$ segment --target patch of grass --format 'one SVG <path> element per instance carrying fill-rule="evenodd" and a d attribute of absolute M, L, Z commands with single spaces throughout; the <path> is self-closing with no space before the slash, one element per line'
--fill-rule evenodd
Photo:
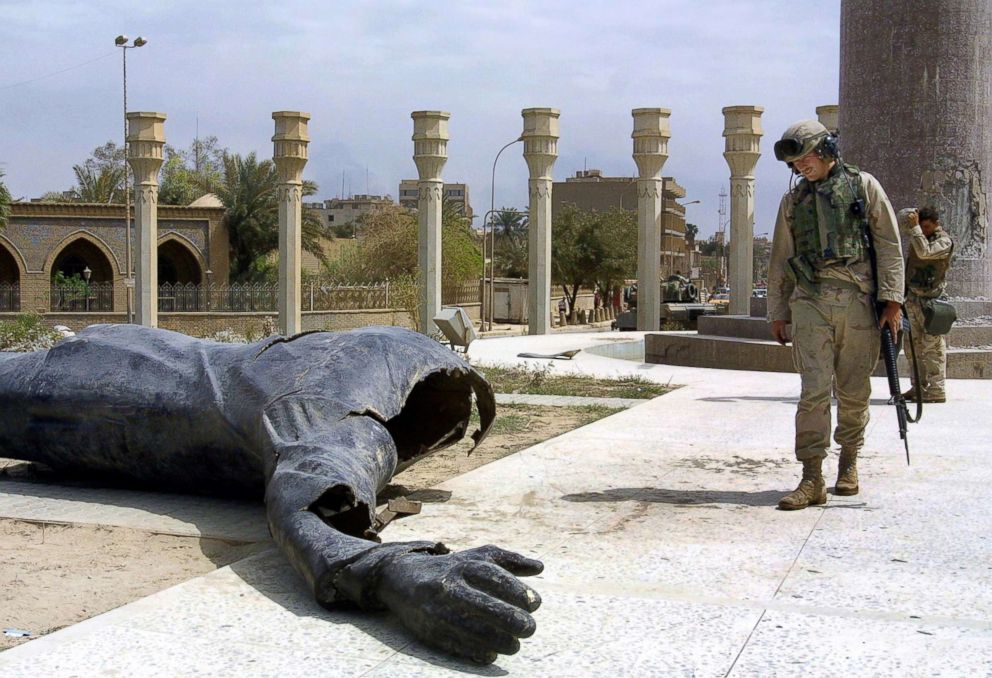
<path fill-rule="evenodd" d="M 581 406 L 553 406 L 514 404 L 502 404 L 497 407 L 497 415 L 489 434 L 491 436 L 522 434 L 534 430 L 532 425 L 540 425 L 540 417 L 554 416 L 558 412 L 575 418 L 574 428 L 578 428 L 621 411 L 622 408 L 615 408 L 601 405 Z M 470 429 L 479 425 L 478 411 L 473 408 L 470 420 Z M 538 435 L 532 444 L 547 438 Z"/>
<path fill-rule="evenodd" d="M 477 366 L 497 393 L 506 393 L 594 397 L 609 397 L 639 399 L 649 399 L 669 392 L 678 387 L 670 384 L 661 384 L 649 381 L 639 376 L 634 376 L 603 379 L 577 375 L 556 375 L 552 373 L 553 367 L 550 365 L 544 369 L 534 370 L 493 366 Z"/>

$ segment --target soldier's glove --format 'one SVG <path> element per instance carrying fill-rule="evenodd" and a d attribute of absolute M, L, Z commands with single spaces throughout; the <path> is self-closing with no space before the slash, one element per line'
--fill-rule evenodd
<path fill-rule="evenodd" d="M 515 577 L 535 575 L 544 571 L 542 562 L 490 545 L 451 554 L 442 544 L 418 542 L 384 544 L 371 549 L 340 571 L 335 579 L 335 585 L 340 595 L 357 603 L 365 609 L 389 609 L 422 641 L 479 663 L 494 662 L 498 653 L 513 654 L 519 650 L 519 639 L 531 636 L 537 628 L 531 613 L 541 605 L 540 595 Z"/>

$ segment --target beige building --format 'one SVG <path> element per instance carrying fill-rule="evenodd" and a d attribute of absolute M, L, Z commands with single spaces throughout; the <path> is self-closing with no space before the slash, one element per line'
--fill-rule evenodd
<path fill-rule="evenodd" d="M 346 199 L 335 198 L 318 202 L 312 202 L 304 203 L 304 208 L 310 209 L 320 215 L 321 221 L 324 226 L 331 229 L 352 224 L 360 217 L 381 207 L 395 204 L 390 196 L 368 195 L 360 194 Z"/>
<path fill-rule="evenodd" d="M 552 199 L 552 219 L 555 220 L 564 204 L 573 204 L 581 209 L 603 211 L 618 207 L 635 212 L 638 210 L 636 177 L 605 177 L 598 168 L 575 172 L 575 176 L 553 184 Z M 686 196 L 685 189 L 671 177 L 663 177 L 663 194 L 661 254 L 661 274 L 666 276 L 677 271 L 685 275 L 689 274 L 691 262 L 686 242 L 685 219 L 685 208 L 676 201 Z"/>
<path fill-rule="evenodd" d="M 474 214 L 470 201 L 468 185 L 463 183 L 443 183 L 443 199 L 459 206 L 465 216 L 471 219 Z M 418 205 L 419 193 L 418 181 L 410 179 L 401 180 L 399 187 L 399 204 L 408 209 L 416 209 Z"/>
<path fill-rule="evenodd" d="M 12 204 L 8 227 L 0 232 L 0 312 L 79 310 L 122 312 L 126 311 L 124 205 L 70 203 L 18 202 Z M 229 244 L 221 207 L 186 207 L 159 205 L 158 210 L 158 276 L 160 284 L 227 284 L 229 270 Z M 51 282 L 59 271 L 66 277 L 88 278 L 95 293 L 88 299 L 66 299 L 54 294 Z"/>

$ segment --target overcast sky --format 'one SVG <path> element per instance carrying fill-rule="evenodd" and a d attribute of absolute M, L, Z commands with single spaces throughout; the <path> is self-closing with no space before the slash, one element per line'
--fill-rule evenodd
<path fill-rule="evenodd" d="M 815 116 L 814 107 L 838 100 L 839 1 L 655 0 L 651 2 L 468 1 L 296 2 L 261 3 L 213 0 L 194 2 L 36 2 L 0 0 L 0 163 L 13 196 L 27 199 L 73 186 L 72 165 L 83 161 L 96 145 L 123 137 L 121 53 L 112 43 L 118 34 L 147 37 L 148 45 L 128 52 L 128 109 L 165 112 L 167 143 L 186 148 L 196 135 L 214 135 L 232 151 L 271 157 L 272 110 L 300 110 L 312 113 L 310 157 L 304 176 L 319 183 L 321 199 L 340 196 L 343 172 L 346 193 L 396 194 L 400 178 L 414 178 L 411 110 L 443 110 L 451 113 L 446 182 L 468 182 L 477 214 L 489 207 L 492 163 L 498 149 L 521 134 L 523 107 L 553 107 L 561 110 L 559 152 L 553 175 L 559 181 L 588 166 L 610 175 L 633 175 L 631 108 L 660 106 L 672 109 L 670 156 L 662 171 L 686 187 L 687 215 L 706 235 L 716 230 L 719 189 L 729 184 L 729 170 L 723 158 L 722 106 L 763 105 L 765 135 L 757 171 L 755 234 L 771 231 L 778 202 L 789 181 L 786 168 L 774 160 L 770 147 L 791 121 Z M 496 172 L 495 205 L 525 207 L 527 172 L 520 144 L 504 151 Z"/>

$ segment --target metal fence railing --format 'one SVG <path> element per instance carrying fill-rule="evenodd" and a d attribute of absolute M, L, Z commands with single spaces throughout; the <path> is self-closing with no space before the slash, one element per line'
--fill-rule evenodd
<path fill-rule="evenodd" d="M 276 312 L 278 303 L 278 285 L 259 283 L 220 285 L 179 284 L 164 284 L 159 287 L 159 312 Z M 359 285 L 314 281 L 302 284 L 301 308 L 305 311 L 353 310 L 363 309 L 390 309 L 390 282 L 386 282 Z"/>
<path fill-rule="evenodd" d="M 442 286 L 442 304 L 462 306 L 466 305 L 477 304 L 481 303 L 481 294 L 480 283 L 477 279 L 472 281 L 456 284 L 446 284 Z"/>
<path fill-rule="evenodd" d="M 51 284 L 50 293 L 50 310 L 54 312 L 109 312 L 113 310 L 114 287 L 112 282 L 83 283 L 59 286 Z"/>
<path fill-rule="evenodd" d="M 18 283 L 0 283 L 0 312 L 15 312 L 20 310 L 20 288 Z"/>
<path fill-rule="evenodd" d="M 276 312 L 278 305 L 278 285 L 263 283 L 251 283 L 222 285 L 186 283 L 166 284 L 158 286 L 158 312 Z M 387 281 L 364 284 L 312 281 L 304 283 L 301 290 L 301 306 L 303 311 L 320 311 L 388 309 L 401 302 L 391 292 L 391 283 Z M 61 286 L 51 285 L 50 310 L 59 312 L 114 311 L 114 291 L 112 282 Z M 464 305 L 480 303 L 480 286 L 477 280 L 460 284 L 447 284 L 442 287 L 442 303 L 449 305 Z M 20 309 L 20 293 L 18 284 L 1 283 L 0 288 L 0 311 L 15 311 Z"/>

